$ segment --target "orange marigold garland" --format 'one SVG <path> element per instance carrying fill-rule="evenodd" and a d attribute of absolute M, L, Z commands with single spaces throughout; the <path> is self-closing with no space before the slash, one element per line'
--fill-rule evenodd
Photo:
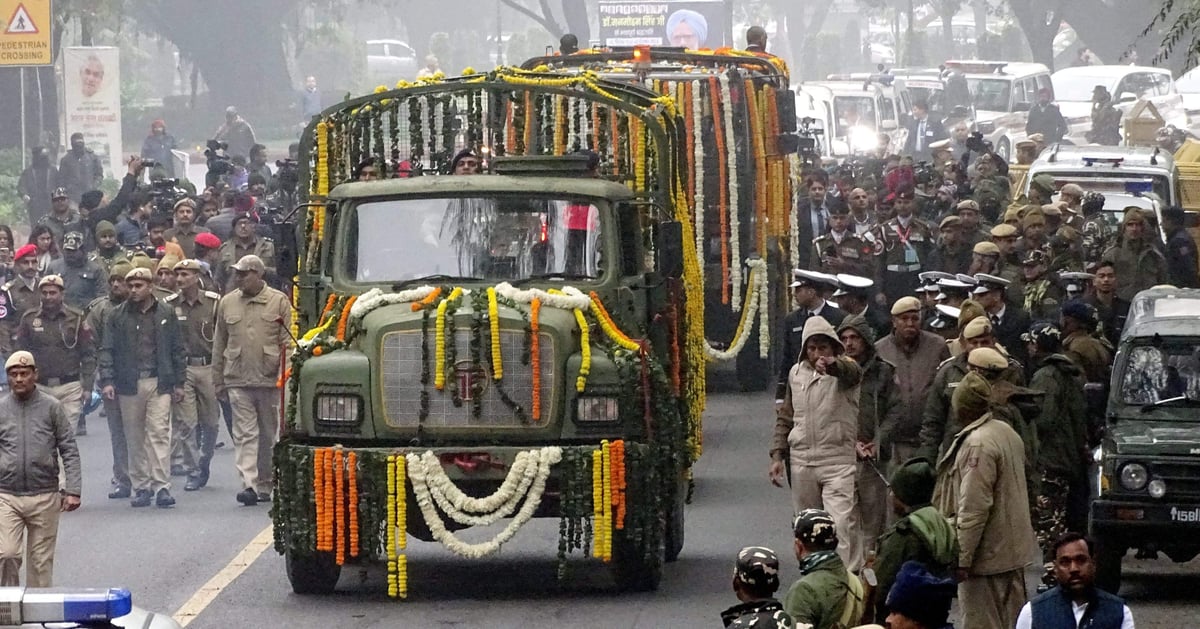
<path fill-rule="evenodd" d="M 442 287 L 438 286 L 428 295 L 424 298 L 412 304 L 410 309 L 414 312 L 417 312 L 430 306 L 437 301 L 443 291 Z"/>
<path fill-rule="evenodd" d="M 615 512 L 615 528 L 622 531 L 625 527 L 626 507 L 626 479 L 625 456 L 625 445 L 623 440 L 618 440 L 610 444 L 611 453 L 610 460 L 612 471 L 612 502 Z"/>
<path fill-rule="evenodd" d="M 338 295 L 335 293 L 331 293 L 328 297 L 325 305 L 318 320 L 318 327 L 323 323 L 337 301 Z"/>
<path fill-rule="evenodd" d="M 351 295 L 344 306 L 337 327 L 337 340 L 342 341 L 346 341 L 346 330 L 351 308 L 357 299 L 357 295 Z"/>
<path fill-rule="evenodd" d="M 325 535 L 326 531 L 324 524 L 325 518 L 325 500 L 324 493 L 325 489 L 324 472 L 324 449 L 318 449 L 314 450 L 313 465 L 313 483 L 315 498 L 316 530 L 316 551 L 327 551 Z"/>
<path fill-rule="evenodd" d="M 344 463 L 341 448 L 335 448 L 333 455 L 333 465 L 335 489 L 334 522 L 334 538 L 335 546 L 334 550 L 337 565 L 343 565 L 345 561 L 346 539 L 345 497 L 344 486 Z"/>
<path fill-rule="evenodd" d="M 718 199 L 721 260 L 721 292 L 723 305 L 730 302 L 729 236 L 727 232 L 728 220 L 728 191 L 725 135 L 722 129 L 723 119 L 720 98 L 720 89 L 717 77 L 709 77 L 708 88 L 711 105 L 711 118 L 713 122 L 713 131 L 716 144 L 718 171 L 718 185 L 719 195 Z"/>
<path fill-rule="evenodd" d="M 534 297 L 530 305 L 530 328 L 531 332 L 530 347 L 531 373 L 532 377 L 531 390 L 532 388 L 531 417 L 535 422 L 541 419 L 540 364 L 540 325 L 539 321 L 541 304 L 540 298 Z"/>
<path fill-rule="evenodd" d="M 356 558 L 359 554 L 358 488 L 357 483 L 357 459 L 355 451 L 349 450 L 347 457 L 348 479 L 348 499 L 350 556 Z"/>
<path fill-rule="evenodd" d="M 332 551 L 335 541 L 334 535 L 335 497 L 333 463 L 333 454 L 331 449 L 325 449 L 323 466 L 324 470 L 323 478 L 325 486 L 323 494 L 325 503 L 323 527 L 325 531 L 325 551 Z"/>

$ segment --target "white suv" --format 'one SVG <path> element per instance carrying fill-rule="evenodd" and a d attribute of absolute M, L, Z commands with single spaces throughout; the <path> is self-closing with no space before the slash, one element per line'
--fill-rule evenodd
<path fill-rule="evenodd" d="M 983 134 L 985 140 L 991 142 L 996 153 L 1008 160 L 1012 158 L 1015 144 L 1026 137 L 1025 129 L 1029 111 L 1037 99 L 1038 92 L 1042 89 L 1053 89 L 1049 69 L 1042 64 L 994 61 L 952 60 L 945 63 L 946 70 L 961 72 L 967 80 L 976 114 L 975 130 Z"/>

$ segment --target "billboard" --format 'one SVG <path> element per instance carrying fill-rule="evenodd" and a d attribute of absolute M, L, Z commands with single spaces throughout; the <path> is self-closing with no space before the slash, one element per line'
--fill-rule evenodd
<path fill-rule="evenodd" d="M 88 148 L 94 151 L 105 166 L 105 176 L 120 179 L 124 168 L 122 163 L 120 77 L 119 49 L 114 47 L 68 47 L 63 50 L 63 77 L 64 129 L 66 138 L 77 132 L 82 133 Z"/>
<path fill-rule="evenodd" d="M 727 28 L 727 8 L 722 0 L 666 0 L 657 2 L 642 0 L 600 0 L 598 5 L 600 42 L 603 47 L 640 45 L 645 44 L 656 46 L 680 46 L 692 49 L 708 48 L 715 49 L 728 44 L 724 41 Z"/>

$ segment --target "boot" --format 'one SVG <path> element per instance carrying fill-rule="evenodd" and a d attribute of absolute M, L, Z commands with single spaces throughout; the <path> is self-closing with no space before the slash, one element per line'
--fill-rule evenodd
<path fill-rule="evenodd" d="M 192 480 L 195 480 L 196 490 L 205 486 L 209 479 L 211 462 L 213 455 L 214 442 L 218 435 L 218 430 L 202 426 L 198 427 L 201 455 L 196 468 L 189 480 L 189 484 L 192 484 Z"/>

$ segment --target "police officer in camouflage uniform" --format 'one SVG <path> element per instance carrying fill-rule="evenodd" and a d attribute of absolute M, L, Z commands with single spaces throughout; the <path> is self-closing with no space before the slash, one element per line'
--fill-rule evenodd
<path fill-rule="evenodd" d="M 780 585 L 778 557 L 774 551 L 766 547 L 750 546 L 739 550 L 734 569 L 733 589 L 740 602 L 720 613 L 724 626 L 729 629 L 794 629 L 795 623 L 783 609 L 782 603 L 773 598 Z"/>
<path fill-rule="evenodd" d="M 1081 384 L 1083 371 L 1066 356 L 1060 353 L 1062 333 L 1055 323 L 1038 322 L 1024 336 L 1035 370 L 1028 387 L 1043 394 L 1040 413 L 1034 421 L 1038 436 L 1038 455 L 1035 468 L 1040 477 L 1038 496 L 1033 502 L 1033 526 L 1046 561 L 1042 581 L 1047 590 L 1054 585 L 1052 543 L 1069 530 L 1082 530 L 1086 525 L 1086 509 L 1068 510 L 1071 492 L 1082 492 L 1086 504 L 1088 457 L 1088 435 L 1085 404 Z"/>
<path fill-rule="evenodd" d="M 166 299 L 164 303 L 173 308 L 181 329 L 186 355 L 186 378 L 182 399 L 173 404 L 174 431 L 172 449 L 179 452 L 188 479 L 184 487 L 185 491 L 196 491 L 208 483 L 210 465 L 219 431 L 219 409 L 212 377 L 212 345 L 216 319 L 216 309 L 221 297 L 218 293 L 202 290 L 200 286 L 201 263 L 193 258 L 175 263 L 174 270 L 178 278 L 179 292 Z"/>
<path fill-rule="evenodd" d="M 1117 224 L 1102 211 L 1105 203 L 1105 198 L 1102 194 L 1095 192 L 1086 192 L 1083 197 L 1081 204 L 1083 218 L 1081 230 L 1084 261 L 1093 262 L 1100 260 L 1105 251 L 1113 244 L 1117 233 Z"/>
<path fill-rule="evenodd" d="M 876 283 L 882 290 L 881 296 L 876 299 L 882 304 L 892 304 L 902 297 L 912 295 L 919 284 L 919 273 L 924 270 L 934 243 L 934 238 L 928 224 L 915 216 L 915 192 L 910 188 L 904 188 L 896 194 L 895 204 L 896 216 L 876 227 L 875 248 L 877 262 Z"/>
<path fill-rule="evenodd" d="M 87 434 L 81 414 L 83 406 L 92 393 L 96 369 L 96 353 L 92 331 L 86 323 L 84 313 L 64 304 L 64 281 L 58 275 L 48 275 L 39 280 L 38 287 L 41 298 L 39 306 L 24 313 L 18 326 L 16 338 L 17 349 L 31 352 L 37 358 L 39 386 L 62 404 L 66 416 L 77 423 L 76 435 Z"/>
<path fill-rule="evenodd" d="M 3 345 L 0 349 L 6 355 L 13 351 L 13 345 L 22 314 L 38 307 L 41 298 L 38 288 L 38 266 L 37 247 L 31 243 L 17 249 L 12 260 L 17 274 L 13 279 L 0 286 L 0 341 Z"/>
<path fill-rule="evenodd" d="M 1044 251 L 1034 250 L 1027 253 L 1023 262 L 1024 279 L 1022 308 L 1027 311 L 1033 320 L 1057 321 L 1061 305 L 1065 299 L 1063 290 L 1048 272 L 1048 257 Z"/>
<path fill-rule="evenodd" d="M 108 318 L 113 310 L 124 302 L 128 295 L 128 288 L 124 278 L 134 267 L 127 261 L 118 261 L 108 270 L 108 294 L 93 301 L 86 309 L 86 323 L 94 333 L 96 347 L 102 347 Z M 101 397 L 109 429 L 113 458 L 113 469 L 112 486 L 108 495 L 108 499 L 120 499 L 129 498 L 131 494 L 131 485 L 128 470 L 128 452 L 119 402 L 114 399 Z"/>
<path fill-rule="evenodd" d="M 818 262 L 820 271 L 833 274 L 844 273 L 860 276 L 870 275 L 873 268 L 873 246 L 856 235 L 850 225 L 849 209 L 845 204 L 837 203 L 830 208 L 829 225 L 829 232 L 814 239 L 813 243 L 814 249 L 813 259 Z"/>
<path fill-rule="evenodd" d="M 1081 300 L 1072 300 L 1063 305 L 1060 324 L 1063 332 L 1062 352 L 1084 371 L 1085 382 L 1107 384 L 1112 360 L 1112 348 L 1108 346 L 1107 341 L 1097 338 L 1096 331 L 1098 323 L 1097 312 L 1093 306 Z"/>

